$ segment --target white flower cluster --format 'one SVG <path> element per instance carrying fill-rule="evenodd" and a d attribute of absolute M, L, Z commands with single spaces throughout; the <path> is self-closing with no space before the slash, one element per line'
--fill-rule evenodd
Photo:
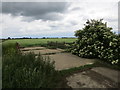
<path fill-rule="evenodd" d="M 91 57 L 95 57 L 106 60 L 108 62 L 114 64 L 119 64 L 120 60 L 119 59 L 118 60 L 120 51 L 117 49 L 120 48 L 120 43 L 117 42 L 120 42 L 120 37 L 119 37 L 115 34 L 111 32 L 111 28 L 110 27 L 106 27 L 108 26 L 100 20 L 92 20 L 87 22 L 85 23 L 87 23 L 83 29 L 82 30 L 78 30 L 75 35 L 79 38 L 78 39 L 75 44 L 74 46 L 76 46 L 76 47 L 72 49 L 72 53 L 76 54 L 81 57 L 87 57 L 87 58 Z"/>
<path fill-rule="evenodd" d="M 117 64 L 118 62 L 118 58 L 117 60 L 114 60 L 110 63 L 114 64 Z"/>

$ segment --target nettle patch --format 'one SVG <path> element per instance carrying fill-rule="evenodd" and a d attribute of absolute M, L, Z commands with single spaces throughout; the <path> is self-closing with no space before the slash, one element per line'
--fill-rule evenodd
<path fill-rule="evenodd" d="M 78 41 L 77 39 L 76 42 L 72 45 L 70 49 L 72 53 L 77 55 L 81 57 L 90 58 L 98 58 L 106 61 L 112 64 L 116 64 L 116 65 L 120 64 L 120 57 L 119 59 L 120 53 L 120 35 L 117 35 L 111 31 L 113 29 L 109 27 L 107 27 L 107 23 L 103 23 L 102 20 L 102 19 L 98 20 L 88 20 L 85 25 L 85 26 L 82 30 L 78 30 L 75 32 L 75 36 L 78 37 Z"/>

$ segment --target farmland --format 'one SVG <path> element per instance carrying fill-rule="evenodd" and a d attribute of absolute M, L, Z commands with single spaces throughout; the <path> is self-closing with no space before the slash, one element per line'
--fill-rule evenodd
<path fill-rule="evenodd" d="M 57 42 L 55 41 L 60 42 L 62 42 L 71 43 L 77 40 L 76 38 L 66 38 L 68 39 L 64 38 L 65 39 L 61 38 L 56 38 L 52 39 L 13 39 L 5 41 L 3 44 L 15 43 L 18 42 L 21 46 L 25 47 L 30 46 L 37 46 L 45 44 L 47 44 L 48 41 L 53 42 Z"/>

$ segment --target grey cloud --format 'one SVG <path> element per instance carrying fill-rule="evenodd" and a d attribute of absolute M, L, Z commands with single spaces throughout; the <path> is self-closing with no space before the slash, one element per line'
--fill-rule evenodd
<path fill-rule="evenodd" d="M 57 13 L 59 12 L 52 12 L 48 13 L 39 15 L 41 16 L 37 15 L 35 17 L 33 16 L 34 17 L 30 16 L 26 16 L 22 18 L 24 18 L 23 21 L 31 22 L 30 21 L 41 19 L 44 20 L 52 20 L 52 21 L 61 19 L 64 18 Z"/>
<path fill-rule="evenodd" d="M 79 23 L 75 21 L 71 21 L 70 24 L 73 25 L 77 25 Z"/>
<path fill-rule="evenodd" d="M 72 11 L 77 10 L 81 10 L 83 8 L 77 7 L 76 7 L 72 9 Z"/>
<path fill-rule="evenodd" d="M 3 2 L 2 5 L 2 13 L 9 14 L 9 13 L 13 15 L 14 16 L 18 16 L 33 17 L 31 18 L 36 19 L 51 20 L 55 20 L 60 18 L 62 17 L 60 17 L 56 14 L 54 13 L 63 13 L 68 9 L 66 8 L 70 5 L 66 2 Z"/>
<path fill-rule="evenodd" d="M 0 14 L 2 11 L 2 3 L 0 1 Z"/>

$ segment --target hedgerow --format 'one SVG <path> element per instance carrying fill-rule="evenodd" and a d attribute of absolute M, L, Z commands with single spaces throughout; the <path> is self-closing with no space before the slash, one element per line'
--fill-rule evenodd
<path fill-rule="evenodd" d="M 78 30 L 75 32 L 75 36 L 78 37 L 78 41 L 77 39 L 76 42 L 72 45 L 70 49 L 72 53 L 77 55 L 81 57 L 88 58 L 98 58 L 102 60 L 104 60 L 112 64 L 116 64 L 116 65 L 120 64 L 120 57 L 119 59 L 120 53 L 120 35 L 118 35 L 114 33 L 111 31 L 112 29 L 111 27 L 107 27 L 107 23 L 102 23 L 103 19 L 99 19 L 101 20 L 87 20 L 86 24 L 84 24 L 85 26 L 82 30 Z"/>

